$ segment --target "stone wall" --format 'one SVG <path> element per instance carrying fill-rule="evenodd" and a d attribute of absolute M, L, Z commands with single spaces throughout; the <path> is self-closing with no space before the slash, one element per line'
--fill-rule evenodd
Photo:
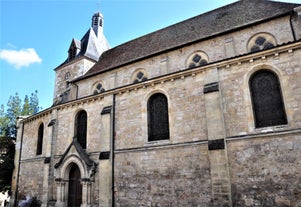
<path fill-rule="evenodd" d="M 80 98 L 92 95 L 94 90 L 93 87 L 96 82 L 102 82 L 105 90 L 108 90 L 128 85 L 133 83 L 133 76 L 136 71 L 140 69 L 145 69 L 147 78 L 150 79 L 169 74 L 181 71 L 188 68 L 187 60 L 190 56 L 192 54 L 197 51 L 201 51 L 208 55 L 209 63 L 221 61 L 227 58 L 241 55 L 249 52 L 247 46 L 250 38 L 259 33 L 267 33 L 271 35 L 275 38 L 277 44 L 279 45 L 293 41 L 293 37 L 291 33 L 291 29 L 289 25 L 289 17 L 282 17 L 272 22 L 265 22 L 252 27 L 242 29 L 238 31 L 235 31 L 208 39 L 174 50 L 142 60 L 137 61 L 133 63 L 100 74 L 84 80 L 78 83 L 78 97 Z"/>
<path fill-rule="evenodd" d="M 301 162 L 299 158 L 301 155 L 301 138 L 300 131 L 293 133 L 280 133 L 254 136 L 252 137 L 245 137 L 240 139 L 227 141 L 229 161 L 229 166 L 231 177 L 232 194 L 233 206 L 247 207 L 250 206 L 271 206 L 276 207 L 297 206 L 301 206 Z"/>
<path fill-rule="evenodd" d="M 197 144 L 190 146 L 171 146 L 159 148 L 148 148 L 143 150 L 121 151 L 116 153 L 115 172 L 115 176 L 116 206 L 128 207 L 137 206 L 209 206 L 211 190 L 210 171 L 208 159 L 207 144 Z"/>

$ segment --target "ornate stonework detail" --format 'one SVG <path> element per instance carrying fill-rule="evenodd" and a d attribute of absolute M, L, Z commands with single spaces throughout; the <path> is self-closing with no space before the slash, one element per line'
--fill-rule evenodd
<path fill-rule="evenodd" d="M 93 93 L 94 95 L 97 94 L 104 92 L 105 92 L 105 90 L 102 83 L 98 82 L 100 83 L 95 84 L 93 88 Z"/>
<path fill-rule="evenodd" d="M 138 71 L 134 73 L 133 78 L 132 77 L 133 81 L 131 82 L 136 83 L 142 82 L 148 80 L 146 73 L 144 70 L 138 70 Z"/>
<path fill-rule="evenodd" d="M 251 52 L 256 52 L 262 50 L 273 48 L 276 44 L 276 42 L 275 38 L 271 35 L 267 33 L 260 33 L 254 36 L 249 40 L 248 47 L 248 51 Z"/>
<path fill-rule="evenodd" d="M 187 58 L 186 67 L 189 68 L 194 68 L 208 64 L 208 57 L 204 52 L 198 51 L 190 55 L 188 59 Z"/>

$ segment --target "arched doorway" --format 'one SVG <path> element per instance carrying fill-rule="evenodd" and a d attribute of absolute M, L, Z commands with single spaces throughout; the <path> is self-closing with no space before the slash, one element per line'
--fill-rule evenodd
<path fill-rule="evenodd" d="M 82 189 L 81 180 L 80 182 L 81 177 L 80 170 L 76 164 L 73 164 L 70 170 L 69 175 L 68 194 L 68 207 L 80 207 L 80 206 L 82 202 Z"/>

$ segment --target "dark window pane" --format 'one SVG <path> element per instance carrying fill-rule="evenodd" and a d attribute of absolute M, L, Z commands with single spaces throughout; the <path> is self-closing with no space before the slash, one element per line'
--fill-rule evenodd
<path fill-rule="evenodd" d="M 160 93 L 158 93 L 151 96 L 148 102 L 148 129 L 149 141 L 151 141 L 169 139 L 169 130 L 168 109 L 168 105 L 166 96 Z"/>
<path fill-rule="evenodd" d="M 201 56 L 197 54 L 196 54 L 193 59 L 194 62 L 197 63 L 201 60 Z"/>
<path fill-rule="evenodd" d="M 256 40 L 255 43 L 258 45 L 263 45 L 266 40 L 264 37 L 259 36 Z"/>
<path fill-rule="evenodd" d="M 203 59 L 202 59 L 199 64 L 201 66 L 203 66 L 207 64 L 207 61 Z"/>
<path fill-rule="evenodd" d="M 44 126 L 42 123 L 39 127 L 38 131 L 38 135 L 37 148 L 36 154 L 39 155 L 43 154 L 42 153 L 43 140 Z"/>
<path fill-rule="evenodd" d="M 196 66 L 194 63 L 190 63 L 189 66 L 190 69 L 193 68 L 197 67 Z"/>
<path fill-rule="evenodd" d="M 78 142 L 82 147 L 84 149 L 86 149 L 86 144 L 87 126 L 87 113 L 84 111 L 80 111 L 77 116 L 76 123 L 76 136 L 75 136 Z"/>
<path fill-rule="evenodd" d="M 268 42 L 264 44 L 264 49 L 270 49 L 274 47 L 274 45 L 272 43 Z"/>
<path fill-rule="evenodd" d="M 102 84 L 99 83 L 97 86 L 97 89 L 100 91 L 102 88 Z"/>
<path fill-rule="evenodd" d="M 261 70 L 263 71 L 258 72 L 251 77 L 250 82 L 250 88 L 252 99 L 254 113 L 255 119 L 255 127 L 263 127 L 287 124 L 287 121 L 283 103 L 282 98 L 280 86 L 278 78 L 275 74 L 271 72 L 266 70 Z"/>
<path fill-rule="evenodd" d="M 254 46 L 251 48 L 251 52 L 256 52 L 260 50 L 260 47 L 258 46 Z"/>
<path fill-rule="evenodd" d="M 138 72 L 137 77 L 139 80 L 143 78 L 142 77 L 145 75 L 141 72 Z"/>

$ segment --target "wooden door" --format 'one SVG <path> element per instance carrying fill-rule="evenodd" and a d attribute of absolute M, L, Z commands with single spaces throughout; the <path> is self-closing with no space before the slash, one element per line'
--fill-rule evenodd
<path fill-rule="evenodd" d="M 68 207 L 80 207 L 80 206 L 82 202 L 82 186 L 80 182 L 80 171 L 77 165 L 74 164 L 71 168 L 70 170 L 69 177 L 68 196 Z"/>

